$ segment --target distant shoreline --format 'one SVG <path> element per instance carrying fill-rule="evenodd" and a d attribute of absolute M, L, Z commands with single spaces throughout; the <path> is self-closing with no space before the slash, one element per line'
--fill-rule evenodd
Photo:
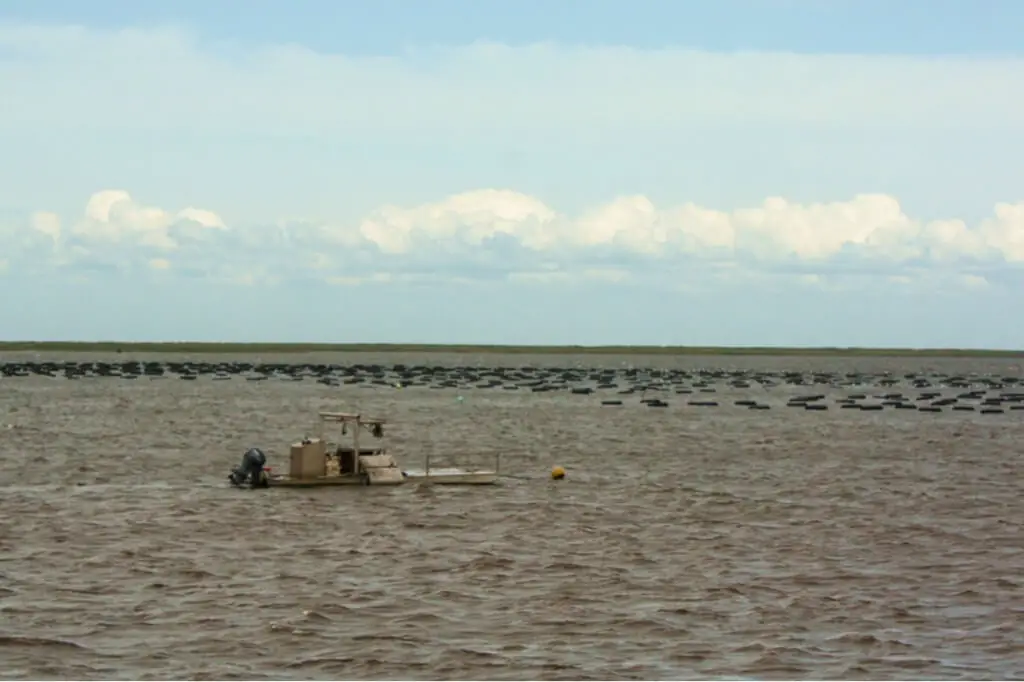
<path fill-rule="evenodd" d="M 999 350 L 940 348 L 918 349 L 901 348 L 779 347 L 649 346 L 551 346 L 444 344 L 340 344 L 292 343 L 143 342 L 88 342 L 0 341 L 0 352 L 140 353 L 159 354 L 230 354 L 373 353 L 553 355 L 739 356 L 910 357 L 935 358 L 1024 358 L 1024 350 Z"/>

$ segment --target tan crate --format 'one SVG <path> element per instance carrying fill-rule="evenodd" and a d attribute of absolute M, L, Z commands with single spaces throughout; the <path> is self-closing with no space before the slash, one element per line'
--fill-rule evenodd
<path fill-rule="evenodd" d="M 307 441 L 292 444 L 290 455 L 290 477 L 297 479 L 309 479 L 324 476 L 326 464 L 326 445 L 320 438 Z"/>

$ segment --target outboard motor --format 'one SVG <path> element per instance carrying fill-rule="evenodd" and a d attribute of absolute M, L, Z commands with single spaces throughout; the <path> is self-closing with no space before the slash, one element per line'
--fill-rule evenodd
<path fill-rule="evenodd" d="M 229 477 L 230 482 L 234 485 L 240 487 L 247 484 L 252 488 L 268 486 L 268 475 L 264 468 L 266 463 L 266 455 L 258 448 L 250 448 L 243 455 L 241 464 L 233 470 Z"/>

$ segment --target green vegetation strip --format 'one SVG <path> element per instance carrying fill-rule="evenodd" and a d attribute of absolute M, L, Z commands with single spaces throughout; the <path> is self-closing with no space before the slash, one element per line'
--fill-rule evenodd
<path fill-rule="evenodd" d="M 757 356 L 850 356 L 1008 358 L 1024 357 L 1024 351 L 971 349 L 926 349 L 818 347 L 812 348 L 784 347 L 636 346 L 530 346 L 415 344 L 324 344 L 302 343 L 216 343 L 194 342 L 79 342 L 9 341 L 0 343 L 0 352 L 135 353 L 162 354 L 237 354 L 242 355 L 310 353 L 506 354 L 561 355 Z"/>

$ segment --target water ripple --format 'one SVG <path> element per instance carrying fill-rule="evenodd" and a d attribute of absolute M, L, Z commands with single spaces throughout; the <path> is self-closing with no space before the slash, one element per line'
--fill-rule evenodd
<path fill-rule="evenodd" d="M 5 431 L 0 449 L 0 675 L 6 678 L 145 679 L 615 679 L 742 678 L 773 679 L 1009 679 L 1024 676 L 1024 504 L 1021 500 L 1021 421 L 904 420 L 898 414 L 852 420 L 839 413 L 629 410 L 612 413 L 578 400 L 500 392 L 457 401 L 445 390 L 372 391 L 289 382 L 64 382 L 21 378 L 0 392 L 0 414 L 20 427 Z M 330 406 L 380 411 L 395 420 L 393 447 L 412 466 L 424 454 L 446 451 L 504 454 L 503 469 L 522 477 L 495 489 L 402 488 L 252 492 L 225 488 L 224 477 L 244 448 L 258 443 L 280 458 L 288 441 L 305 430 L 315 409 Z M 569 469 L 569 480 L 554 484 L 544 475 L 555 462 Z"/>

